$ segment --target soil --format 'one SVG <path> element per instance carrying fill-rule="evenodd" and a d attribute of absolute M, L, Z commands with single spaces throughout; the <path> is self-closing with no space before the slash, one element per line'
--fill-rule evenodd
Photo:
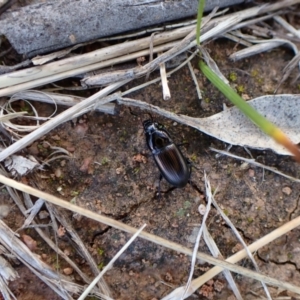
<path fill-rule="evenodd" d="M 161 195 L 157 194 L 159 172 L 146 145 L 142 122 L 150 116 L 138 109 L 118 106 L 115 116 L 91 112 L 75 120 L 66 122 L 26 149 L 23 153 L 33 155 L 39 160 L 44 160 L 51 151 L 46 142 L 52 146 L 65 148 L 72 153 L 72 157 L 54 160 L 42 171 L 38 171 L 19 179 L 47 192 L 137 228 L 146 223 L 146 231 L 190 248 L 194 247 L 195 233 L 203 218 L 198 212 L 198 205 L 206 204 L 204 184 L 204 171 L 208 176 L 213 190 L 217 190 L 215 198 L 248 244 L 253 242 L 297 216 L 300 209 L 299 205 L 300 185 L 276 174 L 225 156 L 217 156 L 209 150 L 210 145 L 222 150 L 229 146 L 194 129 L 173 122 L 152 113 L 153 119 L 164 125 L 177 144 L 187 143 L 180 148 L 184 154 L 192 163 L 191 183 L 183 188 L 174 189 L 164 180 L 160 181 Z M 105 275 L 113 299 L 151 300 L 160 299 L 177 287 L 186 284 L 191 262 L 189 257 L 138 238 Z M 228 59 L 229 54 L 243 47 L 223 39 L 218 39 L 205 45 L 225 76 L 231 79 L 231 83 L 244 97 L 253 98 L 273 92 L 281 78 L 283 69 L 294 56 L 290 50 L 282 47 L 235 63 Z M 170 101 L 162 100 L 161 84 L 155 84 L 128 96 L 168 109 L 174 112 L 191 116 L 206 117 L 222 111 L 224 103 L 232 105 L 196 70 L 196 76 L 203 94 L 202 102 L 198 100 L 195 87 L 188 68 L 184 67 L 168 79 L 172 97 Z M 300 278 L 299 241 L 300 229 L 296 229 L 255 253 L 256 260 L 262 272 L 276 278 L 299 286 Z M 82 239 L 100 268 L 107 264 L 128 239 L 130 235 L 91 220 L 69 214 L 69 221 Z M 36 299 L 60 299 L 52 291 L 23 266 L 15 266 L 20 276 L 20 280 L 10 283 L 11 290 L 20 299 Z M 229 257 L 241 247 L 235 236 L 213 207 L 207 222 L 207 227 L 224 257 Z M 252 156 L 258 161 L 295 177 L 299 177 L 300 167 L 291 157 L 280 156 L 268 150 L 262 151 L 250 149 Z M 234 299 L 223 275 L 219 275 L 199 289 L 188 299 Z M 57 261 L 55 255 L 32 229 L 25 232 L 38 242 L 36 253 L 54 268 L 58 264 L 61 271 L 69 267 L 61 258 Z M 241 276 L 234 276 L 245 299 L 257 299 L 264 294 L 261 283 Z M 8 198 L 3 196 L 2 203 L 12 206 L 10 214 L 3 220 L 14 230 L 18 229 L 24 220 L 19 211 Z M 70 258 L 80 262 L 82 269 L 89 277 L 93 276 L 87 265 L 64 239 L 57 238 L 61 250 L 69 250 Z M 299 82 L 293 83 L 290 79 L 281 86 L 278 93 L 299 94 Z M 198 261 L 194 273 L 194 279 L 209 270 L 210 264 Z M 230 152 L 249 158 L 248 152 L 240 147 L 232 147 Z M 294 296 L 289 292 L 283 291 L 270 287 L 272 296 Z M 202 239 L 198 251 L 211 254 Z M 247 258 L 241 262 L 241 266 L 253 269 L 251 262 Z M 144 81 L 140 78 L 122 89 L 128 89 Z M 39 112 L 48 111 L 50 106 L 39 104 Z M 83 284 L 74 272 L 71 277 L 75 282 Z M 84 96 L 92 95 L 93 91 L 84 91 Z M 192 64 L 197 70 L 197 58 Z M 159 73 L 155 72 L 150 77 L 156 78 Z M 40 222 L 50 223 L 49 218 Z"/>

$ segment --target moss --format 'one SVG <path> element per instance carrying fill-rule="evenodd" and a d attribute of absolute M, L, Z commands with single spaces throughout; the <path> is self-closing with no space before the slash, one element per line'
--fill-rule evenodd
<path fill-rule="evenodd" d="M 190 159 L 192 162 L 196 162 L 197 160 L 197 156 L 198 155 L 194 154 L 190 157 Z"/>
<path fill-rule="evenodd" d="M 104 263 L 102 262 L 100 263 L 99 263 L 97 267 L 98 267 L 98 269 L 102 270 L 104 267 Z"/>
<path fill-rule="evenodd" d="M 255 69 L 254 68 L 251 72 L 251 77 L 255 79 L 255 80 L 258 84 L 262 84 L 264 83 L 264 79 L 263 78 L 259 76 L 259 71 Z"/>
<path fill-rule="evenodd" d="M 98 248 L 97 251 L 98 255 L 102 256 L 104 254 L 104 250 L 100 248 Z"/>
<path fill-rule="evenodd" d="M 251 76 L 254 78 L 258 77 L 259 73 L 258 70 L 254 69 L 251 71 Z"/>
<path fill-rule="evenodd" d="M 79 195 L 79 191 L 72 191 L 71 190 L 70 195 L 74 197 Z"/>
<path fill-rule="evenodd" d="M 229 211 L 226 209 L 223 210 L 223 211 L 226 216 L 230 215 L 229 214 Z"/>
<path fill-rule="evenodd" d="M 140 172 L 140 168 L 139 167 L 135 167 L 137 168 L 134 168 L 133 172 L 134 174 L 138 174 Z"/>
<path fill-rule="evenodd" d="M 245 87 L 242 85 L 237 85 L 236 89 L 238 94 L 243 94 L 245 91 Z"/>
<path fill-rule="evenodd" d="M 183 217 L 185 214 L 185 210 L 182 208 L 181 208 L 176 212 L 176 216 L 181 217 Z"/>
<path fill-rule="evenodd" d="M 184 204 L 184 208 L 186 209 L 191 207 L 191 203 L 189 201 L 185 201 Z"/>
<path fill-rule="evenodd" d="M 229 75 L 229 81 L 234 82 L 238 81 L 237 80 L 237 74 L 234 72 L 230 72 Z"/>
<path fill-rule="evenodd" d="M 103 157 L 101 161 L 101 165 L 103 165 L 103 166 L 108 164 L 109 160 L 107 157 Z"/>

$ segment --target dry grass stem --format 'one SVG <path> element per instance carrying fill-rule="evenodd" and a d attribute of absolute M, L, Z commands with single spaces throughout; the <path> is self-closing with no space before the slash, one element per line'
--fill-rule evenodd
<path fill-rule="evenodd" d="M 54 62 L 41 66 L 31 68 L 14 72 L 13 74 L 7 74 L 0 76 L 0 88 L 16 85 L 22 83 L 31 81 L 45 77 L 48 77 L 56 74 L 73 70 L 73 75 L 82 73 L 83 72 L 77 73 L 75 70 L 85 66 L 95 64 L 107 60 L 125 55 L 131 54 L 138 51 L 147 49 L 149 46 L 149 38 L 145 37 L 140 39 L 107 47 L 85 54 L 69 58 Z M 155 46 L 180 39 L 186 36 L 195 26 L 190 26 L 174 30 L 171 32 L 166 32 L 155 35 L 153 42 Z"/>
<path fill-rule="evenodd" d="M 68 107 L 73 106 L 86 99 L 87 98 L 80 97 L 78 96 L 61 94 L 35 90 L 28 90 L 20 92 L 19 92 L 11 96 L 15 99 L 28 100 L 41 102 L 46 103 L 59 105 L 68 106 Z M 114 114 L 115 112 L 115 105 L 112 103 L 109 103 L 95 107 L 95 110 L 98 111 L 108 114 Z"/>
<path fill-rule="evenodd" d="M 120 63 L 124 57 L 132 59 L 131 55 L 138 51 L 147 49 L 147 54 L 139 54 L 135 57 L 143 56 L 149 54 L 148 45 L 149 47 L 149 37 L 116 45 L 100 49 L 93 52 L 78 56 L 61 60 L 57 62 L 53 62 L 46 65 L 31 68 L 0 76 L 0 96 L 9 95 L 19 91 L 29 89 L 68 77 L 104 67 L 103 63 L 107 62 L 111 59 L 116 59 Z M 212 29 L 201 35 L 201 42 L 224 33 L 244 19 L 247 19 L 257 15 L 276 10 L 299 2 L 295 1 L 283 1 L 279 4 L 277 3 L 249 9 L 214 19 L 207 23 L 207 27 L 212 27 Z M 161 45 L 168 42 L 180 39 L 188 34 L 195 26 L 182 27 L 171 32 L 160 33 L 154 36 L 154 45 Z M 181 50 L 179 50 L 175 47 L 171 57 L 167 57 L 172 53 L 168 53 L 166 56 L 162 55 L 163 60 L 159 61 L 157 60 L 155 65 L 164 62 L 174 56 L 195 46 L 196 42 L 194 41 Z M 141 73 L 136 74 L 136 78 L 154 69 L 151 66 L 147 66 L 148 70 L 141 70 Z M 112 60 L 106 66 L 113 65 Z M 164 51 L 167 49 L 160 49 L 157 51 Z"/>
<path fill-rule="evenodd" d="M 69 243 L 74 245 L 74 247 L 79 253 L 87 262 L 91 269 L 94 275 L 96 276 L 99 274 L 99 270 L 97 264 L 79 236 L 72 226 L 71 223 L 64 214 L 64 211 L 59 210 L 58 207 L 55 206 L 50 203 L 47 203 L 47 208 L 54 216 L 64 228 L 69 235 L 70 236 L 69 241 Z M 108 286 L 103 278 L 101 278 L 97 283 L 102 293 L 103 293 L 108 296 L 110 296 L 110 291 Z M 56 228 L 55 232 L 56 232 L 58 228 Z"/>
<path fill-rule="evenodd" d="M 53 271 L 51 267 L 50 267 L 29 250 L 25 244 L 19 240 L 19 239 L 11 229 L 0 219 L 0 240 L 2 245 L 16 255 L 19 260 L 27 266 L 41 279 L 54 290 L 64 299 L 69 299 L 70 296 L 68 296 L 69 292 L 73 293 L 77 293 L 80 291 L 78 289 L 74 289 L 74 285 L 67 277 L 57 273 Z"/>
<path fill-rule="evenodd" d="M 283 45 L 288 45 L 295 51 L 293 52 L 298 51 L 296 45 L 288 40 L 280 39 L 273 39 L 269 40 L 261 40 L 259 43 L 261 44 L 254 45 L 245 49 L 236 52 L 232 54 L 231 54 L 229 58 L 234 61 L 237 61 L 260 53 L 265 52 Z"/>
<path fill-rule="evenodd" d="M 48 246 L 64 259 L 79 275 L 83 280 L 84 282 L 89 283 L 90 283 L 90 281 L 88 277 L 82 272 L 80 267 L 75 263 L 59 248 L 57 246 L 47 234 L 37 226 L 34 227 L 37 232 L 41 237 L 48 245 Z M 26 209 L 23 204 L 18 194 L 10 187 L 6 187 L 8 192 L 17 205 L 24 216 L 26 216 Z M 33 204 L 31 200 L 30 195 L 26 193 L 23 193 L 24 198 L 24 202 L 26 203 L 27 208 L 29 208 L 33 206 Z M 34 221 L 31 222 L 35 225 L 37 225 L 38 224 Z"/>
<path fill-rule="evenodd" d="M 207 203 L 204 215 L 203 214 L 202 224 L 199 229 L 196 239 L 193 251 L 191 265 L 189 277 L 186 284 L 184 292 L 181 297 L 181 299 L 185 299 L 187 296 L 188 298 L 187 294 L 190 295 L 194 292 L 193 288 L 192 291 L 190 288 L 196 262 L 198 250 L 201 238 L 208 215 L 210 211 L 212 200 L 212 196 L 210 183 L 208 180 L 206 173 L 204 173 L 205 187 L 205 191 L 206 195 Z"/>
<path fill-rule="evenodd" d="M 79 207 L 56 197 L 33 188 L 1 175 L 0 176 L 0 182 L 6 185 L 45 200 L 51 203 L 72 211 L 79 214 L 126 232 L 134 234 L 136 229 L 123 223 L 85 209 Z M 268 284 L 283 288 L 294 292 L 300 294 L 300 288 L 292 284 L 275 279 L 244 268 L 233 264 L 247 256 L 245 250 L 242 250 L 224 261 L 212 257 L 206 254 L 199 252 L 197 254 L 197 258 L 207 262 L 219 266 L 212 269 L 206 273 L 206 278 L 208 273 L 213 277 L 223 270 L 224 268 L 243 275 L 252 278 L 266 282 Z M 298 217 L 293 220 L 280 227 L 264 237 L 247 247 L 253 252 L 269 243 L 273 240 L 295 228 L 300 225 L 300 217 Z M 189 249 L 176 243 L 172 242 L 146 232 L 141 232 L 140 237 L 162 246 L 192 256 L 192 251 Z"/>
<path fill-rule="evenodd" d="M 274 16 L 274 20 L 278 23 L 288 31 L 293 34 L 293 35 L 299 39 L 300 39 L 300 33 L 297 29 L 292 26 L 285 20 L 280 16 Z"/>
<path fill-rule="evenodd" d="M 298 179 L 296 178 L 283 173 L 274 168 L 267 166 L 255 161 L 254 159 L 249 159 L 239 156 L 232 154 L 229 152 L 222 150 L 220 150 L 210 147 L 210 151 L 211 150 L 220 154 L 221 154 L 234 158 L 241 160 L 253 165 L 270 171 L 286 178 L 295 182 L 300 182 L 300 179 Z"/>
<path fill-rule="evenodd" d="M 217 245 L 207 229 L 206 225 L 204 225 L 203 231 L 203 235 L 205 242 L 213 256 L 222 259 L 224 259 Z M 244 299 L 243 298 L 236 283 L 235 283 L 234 279 L 232 275 L 228 270 L 224 270 L 223 273 L 228 283 L 236 298 L 236 299 L 240 300 Z M 194 287 L 194 289 L 197 289 L 199 287 Z"/>
<path fill-rule="evenodd" d="M 80 300 L 81 300 L 85 299 L 93 288 L 97 283 L 110 268 L 112 268 L 112 267 L 115 262 L 120 256 L 120 255 L 124 253 L 125 251 L 133 242 L 139 235 L 141 232 L 146 226 L 146 224 L 144 224 L 141 228 L 136 231 L 136 232 L 128 241 L 118 252 L 103 269 L 99 274 L 91 283 L 81 296 L 77 299 Z"/>
<path fill-rule="evenodd" d="M 210 68 L 213 71 L 222 79 L 225 84 L 229 85 L 229 82 L 227 78 L 223 75 L 215 61 L 212 58 L 209 53 L 205 48 L 201 47 L 200 46 L 200 50 L 206 63 Z"/>
<path fill-rule="evenodd" d="M 199 86 L 198 81 L 196 76 L 192 65 L 190 61 L 189 60 L 187 64 L 191 74 L 193 80 L 196 88 L 198 99 L 200 101 L 202 100 L 202 96 L 201 91 Z"/>
<path fill-rule="evenodd" d="M 222 217 L 223 219 L 231 229 L 237 238 L 243 246 L 247 254 L 247 255 L 253 264 L 257 272 L 260 272 L 259 268 L 252 254 L 247 245 L 244 241 L 242 237 L 239 232 L 231 221 L 228 217 L 219 206 L 215 200 L 213 196 L 212 198 L 212 202 L 214 206 Z M 266 285 L 263 281 L 261 281 L 262 285 L 269 300 L 272 299 L 269 291 Z"/>
<path fill-rule="evenodd" d="M 149 49 L 141 51 L 108 60 L 90 65 L 85 66 L 77 69 L 72 69 L 68 71 L 64 71 L 50 76 L 40 78 L 30 81 L 22 83 L 19 83 L 15 85 L 0 89 L 0 96 L 11 95 L 20 91 L 27 90 L 50 83 L 66 78 L 81 74 L 106 67 L 120 63 L 133 60 L 139 57 L 144 56 L 149 54 Z M 174 46 L 177 42 L 173 42 L 164 44 L 154 49 L 160 51 L 164 51 L 168 50 Z"/>
<path fill-rule="evenodd" d="M 15 143 L 8 147 L 0 153 L 0 161 L 4 160 L 9 156 L 22 149 L 41 137 L 59 125 L 73 118 L 75 114 L 79 112 L 83 109 L 97 102 L 97 105 L 106 103 L 115 100 L 116 95 L 105 97 L 107 95 L 126 83 L 128 81 L 123 81 L 118 83 L 113 84 L 101 90 L 90 97 L 70 108 L 48 121 L 42 125 L 37 129 L 24 137 Z M 103 98 L 100 100 L 98 99 Z"/>
<path fill-rule="evenodd" d="M 143 84 L 136 86 L 130 89 L 123 92 L 122 91 L 122 96 L 124 96 L 134 92 L 152 84 L 159 82 L 161 80 L 159 76 L 158 78 L 148 81 Z M 183 62 L 178 66 L 172 70 L 168 72 L 167 73 L 167 77 L 181 69 L 184 66 L 189 62 L 198 54 L 198 50 L 196 50 Z"/>
<path fill-rule="evenodd" d="M 166 67 L 164 62 L 160 64 L 159 65 L 161 80 L 163 95 L 163 99 L 166 100 L 170 100 L 171 98 L 170 89 L 169 89 L 167 77 L 166 72 Z"/>

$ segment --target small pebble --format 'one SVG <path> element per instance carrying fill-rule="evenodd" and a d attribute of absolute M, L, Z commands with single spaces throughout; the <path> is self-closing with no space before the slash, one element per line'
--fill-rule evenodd
<path fill-rule="evenodd" d="M 254 177 L 255 175 L 255 171 L 253 169 L 249 169 L 248 171 L 249 177 Z"/>
<path fill-rule="evenodd" d="M 202 204 L 200 204 L 198 208 L 199 213 L 202 215 L 204 215 L 206 210 L 206 206 Z"/>
<path fill-rule="evenodd" d="M 57 168 L 55 171 L 55 176 L 58 178 L 60 178 L 62 174 L 62 172 L 60 168 Z"/>
<path fill-rule="evenodd" d="M 42 146 L 46 149 L 50 147 L 49 143 L 45 141 L 42 143 Z"/>
<path fill-rule="evenodd" d="M 284 187 L 282 190 L 283 193 L 287 195 L 290 195 L 292 193 L 292 189 L 289 187 Z"/>
<path fill-rule="evenodd" d="M 66 231 L 64 227 L 62 226 L 61 226 L 57 229 L 57 233 L 58 237 L 63 237 L 65 235 Z"/>
<path fill-rule="evenodd" d="M 64 251 L 63 251 L 65 255 L 70 256 L 71 252 L 70 249 L 66 249 L 68 248 L 64 249 Z"/>
<path fill-rule="evenodd" d="M 48 218 L 49 217 L 49 213 L 47 211 L 43 210 L 44 211 L 40 211 L 40 213 L 38 215 L 41 220 L 44 219 Z"/>
<path fill-rule="evenodd" d="M 59 141 L 60 139 L 61 138 L 57 135 L 53 135 L 55 136 L 51 136 L 52 139 L 56 141 Z"/>
<path fill-rule="evenodd" d="M 10 208 L 9 206 L 5 205 L 0 205 L 0 219 L 3 218 L 4 218 L 9 214 Z"/>
<path fill-rule="evenodd" d="M 173 277 L 172 276 L 168 271 L 165 276 L 165 280 L 168 282 L 169 282 L 173 281 Z"/>
<path fill-rule="evenodd" d="M 80 168 L 80 171 L 85 172 L 87 172 L 89 168 L 89 166 L 92 161 L 92 157 L 88 157 L 84 159 L 82 164 Z"/>
<path fill-rule="evenodd" d="M 69 267 L 70 268 L 65 268 L 63 269 L 63 273 L 66 275 L 71 275 L 73 273 L 73 269 Z"/>
<path fill-rule="evenodd" d="M 120 167 L 116 169 L 116 174 L 118 175 L 122 173 L 122 167 Z"/>
<path fill-rule="evenodd" d="M 23 236 L 22 234 L 22 239 L 23 241 L 26 245 L 31 251 L 35 251 L 37 246 L 37 242 L 29 236 L 24 234 Z"/>

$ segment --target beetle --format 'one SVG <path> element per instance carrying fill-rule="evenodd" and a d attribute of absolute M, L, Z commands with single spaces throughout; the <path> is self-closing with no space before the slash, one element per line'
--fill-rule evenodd
<path fill-rule="evenodd" d="M 190 178 L 191 173 L 191 169 L 187 160 L 182 153 L 178 147 L 173 141 L 169 134 L 166 130 L 163 125 L 152 120 L 148 119 L 143 122 L 144 130 L 148 147 L 152 153 L 154 159 L 157 166 L 161 173 L 160 180 L 163 178 L 172 185 L 178 188 L 184 187 L 188 182 Z"/>

